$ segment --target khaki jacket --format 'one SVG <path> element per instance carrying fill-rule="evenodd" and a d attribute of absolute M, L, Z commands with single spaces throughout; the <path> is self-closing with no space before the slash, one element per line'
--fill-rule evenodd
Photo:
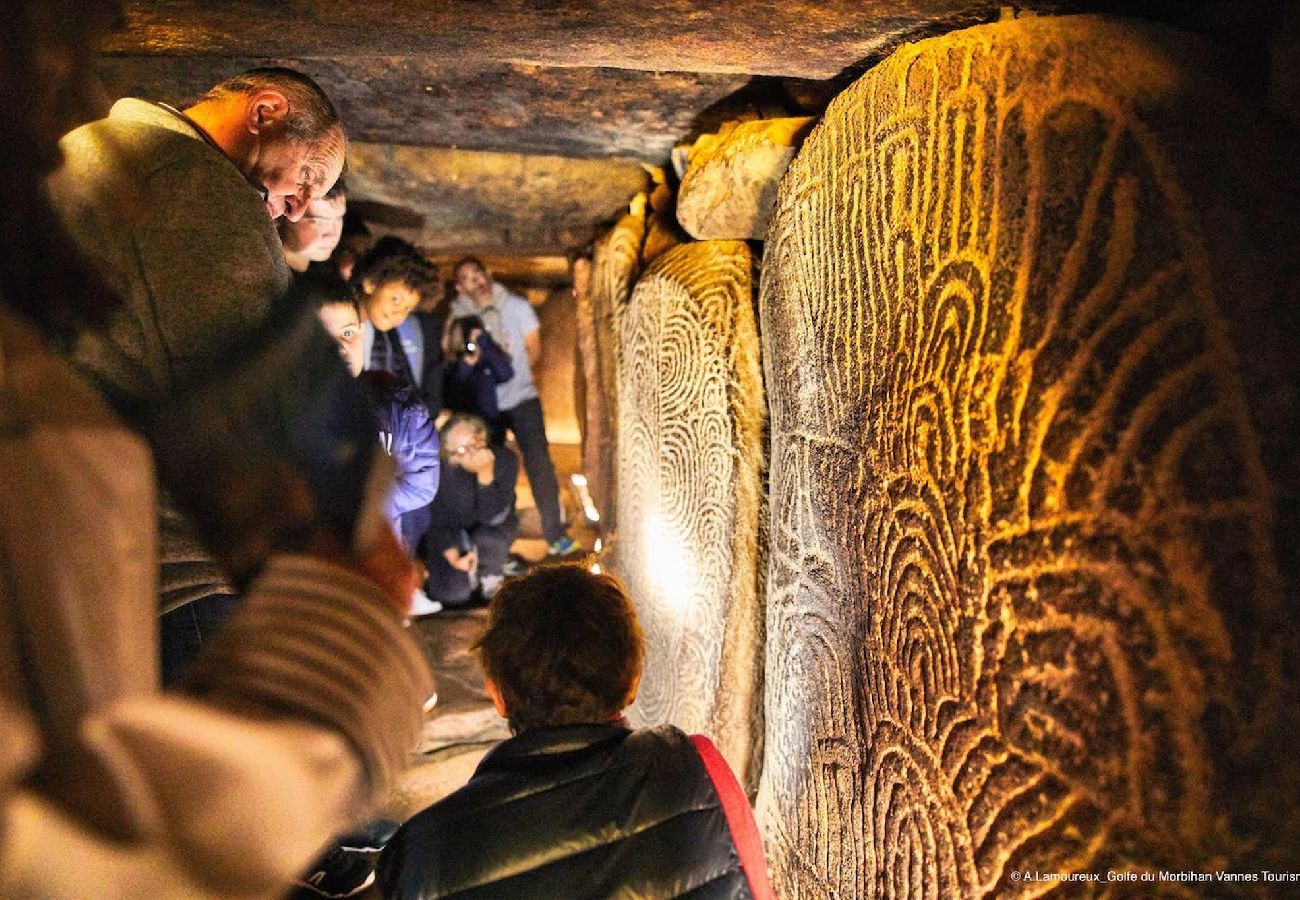
<path fill-rule="evenodd" d="M 0 307 L 0 897 L 275 897 L 329 838 L 367 812 L 366 803 L 386 788 L 418 734 L 421 706 L 433 688 L 425 660 L 373 584 L 347 570 L 305 557 L 277 557 L 251 588 L 240 611 L 196 666 L 186 692 L 164 696 L 158 686 L 155 487 L 148 448 L 114 419 L 94 393 L 49 353 L 34 331 Z"/>

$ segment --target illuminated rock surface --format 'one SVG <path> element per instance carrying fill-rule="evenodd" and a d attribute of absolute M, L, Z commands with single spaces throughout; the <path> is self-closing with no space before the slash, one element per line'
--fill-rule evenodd
<path fill-rule="evenodd" d="M 604 0 L 588 3 L 499 0 L 464 4 L 403 0 L 285 4 L 213 3 L 208 0 L 126 0 L 126 28 L 107 42 L 110 53 L 206 56 L 273 56 L 284 52 L 287 41 L 304 57 L 360 58 L 410 54 L 458 63 L 466 56 L 484 62 L 570 67 L 577 65 L 658 72 L 762 73 L 827 78 L 925 25 L 955 27 L 984 20 L 997 6 L 977 0 L 895 0 L 888 4 L 864 4 L 859 0 L 738 0 L 730 4 L 702 4 L 695 0 Z M 1042 0 L 1032 5 L 1042 9 L 1064 6 L 1060 1 Z"/>
<path fill-rule="evenodd" d="M 632 202 L 630 211 L 595 244 L 587 292 L 579 295 L 579 338 L 586 334 L 582 356 L 585 369 L 583 459 L 593 501 L 603 517 L 603 529 L 613 529 L 616 524 L 616 435 L 618 391 L 618 339 L 621 317 L 640 269 L 640 254 L 646 231 L 646 196 L 638 195 Z"/>
<path fill-rule="evenodd" d="M 767 119 L 729 123 L 718 134 L 701 137 L 691 149 L 688 168 L 678 192 L 676 208 L 678 221 L 689 234 L 698 239 L 763 239 L 775 202 L 778 183 L 795 154 L 797 145 L 815 121 L 809 117 Z"/>
<path fill-rule="evenodd" d="M 680 72 L 646 72 L 604 68 L 487 64 L 467 60 L 463 52 L 442 59 L 423 52 L 401 57 L 389 51 L 371 56 L 331 58 L 282 57 L 277 55 L 299 47 L 297 40 L 290 46 L 279 45 L 271 58 L 244 57 L 112 56 L 101 61 L 99 70 L 111 94 L 150 97 L 181 104 L 193 99 L 226 75 L 259 65 L 279 64 L 310 73 L 336 100 L 353 141 L 424 145 L 493 152 L 532 153 L 579 158 L 614 156 L 657 162 L 666 157 L 673 144 L 692 129 L 695 117 L 745 85 L 747 76 Z"/>
<path fill-rule="evenodd" d="M 744 242 L 687 243 L 665 252 L 643 274 L 622 317 L 618 399 L 618 566 L 638 607 L 647 639 L 647 666 L 635 712 L 639 722 L 672 722 L 685 730 L 709 733 L 744 781 L 758 761 L 754 751 L 761 732 L 761 610 L 757 593 L 762 495 L 764 401 L 753 306 L 753 258 Z"/>
<path fill-rule="evenodd" d="M 671 248 L 691 240 L 678 223 L 676 215 L 676 205 L 675 184 L 670 181 L 671 176 L 660 169 L 651 170 L 651 177 L 654 185 L 649 194 L 646 233 L 641 249 L 640 264 L 644 267 Z"/>
<path fill-rule="evenodd" d="M 996 19 L 1007 4 L 982 0 L 801 0 L 733 0 L 723 4 L 690 0 L 602 0 L 596 3 L 508 0 L 344 0 L 271 3 L 245 0 L 123 0 L 123 28 L 107 38 L 99 68 L 111 98 L 129 94 L 182 104 L 225 76 L 254 65 L 290 65 L 315 77 L 337 103 L 354 140 L 387 148 L 434 147 L 447 152 L 553 156 L 541 171 L 523 169 L 510 179 L 525 186 L 513 192 L 474 191 L 462 162 L 421 164 L 405 175 L 391 171 L 354 192 L 354 199 L 387 199 L 425 224 L 413 237 L 436 253 L 460 250 L 495 256 L 562 253 L 584 247 L 613 221 L 640 187 L 623 188 L 616 201 L 573 226 L 574 207 L 587 211 L 585 161 L 596 157 L 665 165 L 671 148 L 749 114 L 800 116 L 819 114 L 833 94 L 903 41 Z M 1133 12 L 1189 18 L 1184 8 L 1207 4 L 1164 0 L 1095 0 Z M 544 197 L 568 227 L 561 232 L 549 219 L 517 214 L 516 202 L 533 205 Z M 1045 12 L 1090 5 L 1089 0 L 1029 0 L 1013 6 Z M 1235 0 L 1228 21 L 1249 21 L 1263 0 Z M 554 180 L 556 160 L 574 163 L 575 178 Z M 1257 26 L 1263 34 L 1279 31 L 1271 22 Z"/>
<path fill-rule="evenodd" d="M 432 253 L 456 253 L 489 246 L 503 255 L 559 254 L 590 239 L 593 222 L 615 218 L 633 195 L 645 188 L 647 179 L 640 165 L 625 160 L 605 159 L 572 160 L 559 157 L 505 153 L 474 153 L 431 147 L 397 146 L 354 143 L 349 148 L 348 186 L 359 196 L 396 207 L 427 211 L 409 237 Z"/>
<path fill-rule="evenodd" d="M 1016 871 L 1298 868 L 1295 753 L 1296 505 L 1296 225 L 1294 200 L 1270 134 L 1203 71 L 1199 48 L 1168 33 L 1088 19 L 1031 19 L 968 30 L 903 48 L 836 99 L 786 174 L 766 247 L 761 302 L 764 369 L 771 401 L 770 548 L 767 603 L 766 740 L 759 805 L 780 896 L 813 898 L 1029 896 L 1047 886 L 1014 881 Z"/>

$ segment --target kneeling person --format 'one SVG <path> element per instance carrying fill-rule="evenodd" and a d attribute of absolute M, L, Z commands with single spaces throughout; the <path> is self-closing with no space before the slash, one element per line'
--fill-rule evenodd
<path fill-rule="evenodd" d="M 452 607 L 468 605 L 476 588 L 483 597 L 490 597 L 501 584 L 503 569 L 519 527 L 515 509 L 515 490 L 519 469 L 519 459 L 507 447 L 489 447 L 487 426 L 479 417 L 459 413 L 449 418 L 440 431 L 443 463 L 440 487 L 430 510 L 430 523 L 424 544 L 424 556 L 429 575 L 426 591 L 431 599 Z"/>
<path fill-rule="evenodd" d="M 544 567 L 504 585 L 490 605 L 487 628 L 477 647 L 491 698 L 516 735 L 490 751 L 466 786 L 420 813 L 403 826 L 380 857 L 379 882 L 385 898 L 503 897 L 527 898 L 703 895 L 771 898 L 761 844 L 748 803 L 730 770 L 707 737 L 686 735 L 670 725 L 632 731 L 619 713 L 634 699 L 642 670 L 645 646 L 634 608 L 616 579 L 570 564 Z"/>

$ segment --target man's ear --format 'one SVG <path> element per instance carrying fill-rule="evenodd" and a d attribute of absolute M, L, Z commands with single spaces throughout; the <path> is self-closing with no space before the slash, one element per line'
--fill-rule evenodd
<path fill-rule="evenodd" d="M 273 88 L 263 88 L 250 98 L 246 107 L 246 126 L 251 133 L 257 134 L 269 128 L 273 128 L 284 122 L 289 112 L 289 100 L 284 93 Z"/>
<path fill-rule="evenodd" d="M 367 295 L 372 294 L 375 290 L 376 286 L 372 278 L 364 278 L 361 283 L 363 293 Z"/>
<path fill-rule="evenodd" d="M 499 716 L 503 718 L 508 718 L 506 707 L 500 691 L 496 684 L 489 678 L 485 678 L 485 685 L 486 691 L 493 703 L 495 709 Z"/>

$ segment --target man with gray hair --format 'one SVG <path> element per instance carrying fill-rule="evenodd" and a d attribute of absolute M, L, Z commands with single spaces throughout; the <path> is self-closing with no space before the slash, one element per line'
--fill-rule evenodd
<path fill-rule="evenodd" d="M 59 143 L 66 163 L 49 181 L 50 196 L 66 229 L 126 301 L 103 334 L 85 334 L 74 349 L 73 362 L 121 411 L 137 409 L 172 397 L 264 326 L 273 304 L 287 292 L 291 278 L 273 220 L 282 216 L 294 222 L 336 183 L 344 164 L 346 141 L 338 113 L 324 91 L 308 76 L 283 68 L 257 68 L 222 81 L 185 109 L 134 98 L 118 100 L 106 117 L 72 131 Z M 232 611 L 237 593 L 173 501 L 164 498 L 161 515 L 161 607 L 165 614 L 163 628 L 164 681 L 172 681 L 205 638 Z"/>

